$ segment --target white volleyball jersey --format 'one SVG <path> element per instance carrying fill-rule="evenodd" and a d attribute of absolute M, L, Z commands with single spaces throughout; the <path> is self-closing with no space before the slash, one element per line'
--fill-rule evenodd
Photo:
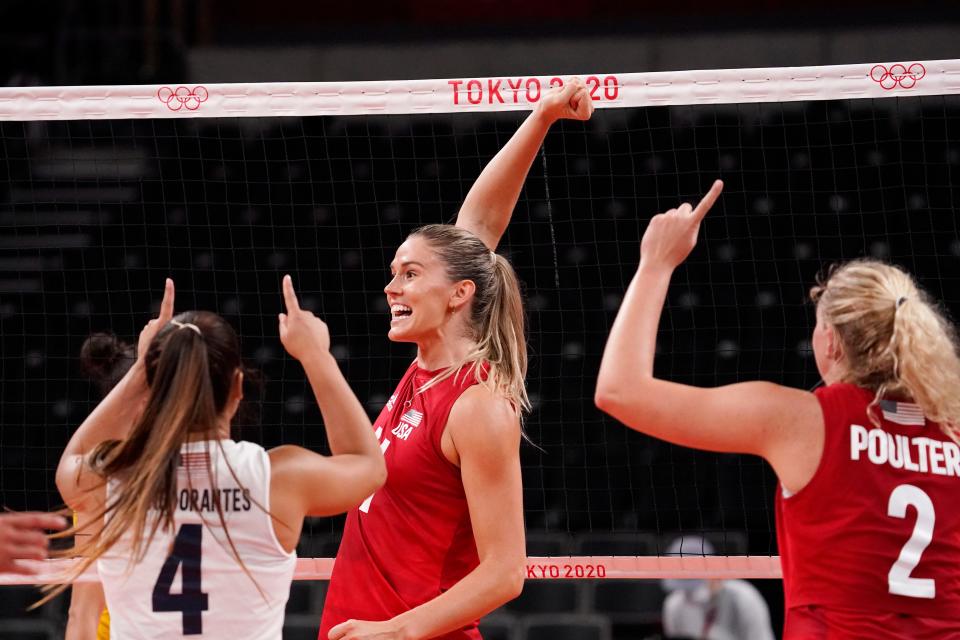
<path fill-rule="evenodd" d="M 276 537 L 269 511 L 271 466 L 266 450 L 252 443 L 223 440 L 188 443 L 182 447 L 178 474 L 177 505 L 173 530 L 158 530 L 141 561 L 131 565 L 129 548 L 132 536 L 127 535 L 97 561 L 111 620 L 111 638 L 121 640 L 183 637 L 280 640 L 285 607 L 296 563 L 296 554 L 284 551 Z M 229 535 L 250 576 L 245 572 L 236 559 L 220 523 L 216 506 L 219 501 Z M 107 486 L 108 501 L 119 483 L 112 479 Z M 214 471 L 215 485 L 211 487 L 206 461 Z"/>

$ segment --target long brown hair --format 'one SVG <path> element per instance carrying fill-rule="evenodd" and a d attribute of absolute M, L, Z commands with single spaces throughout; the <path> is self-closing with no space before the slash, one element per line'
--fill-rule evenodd
<path fill-rule="evenodd" d="M 845 365 L 843 380 L 873 391 L 875 395 L 869 409 L 870 419 L 878 425 L 875 408 L 884 396 L 899 397 L 917 403 L 927 418 L 937 423 L 955 441 L 960 442 L 960 361 L 956 329 L 928 294 L 919 288 L 911 276 L 900 268 L 874 260 L 863 259 L 850 262 L 834 268 L 826 280 L 811 290 L 811 298 L 816 302 L 824 320 L 836 330 L 843 350 Z"/>
<path fill-rule="evenodd" d="M 158 528 L 164 531 L 172 529 L 177 506 L 178 472 L 181 447 L 192 437 L 219 441 L 218 418 L 225 409 L 237 371 L 242 369 L 239 340 L 232 327 L 216 314 L 203 311 L 188 311 L 177 316 L 157 333 L 143 358 L 149 391 L 145 406 L 126 440 L 105 441 L 94 448 L 85 461 L 85 470 L 98 474 L 104 481 L 119 480 L 118 486 L 100 512 L 91 517 L 91 522 L 104 522 L 100 533 L 57 555 L 83 557 L 72 573 L 72 579 L 78 576 L 128 533 L 132 533 L 130 564 L 141 561 Z M 215 501 L 219 521 L 236 559 L 249 575 L 229 535 L 219 501 Z M 66 588 L 65 584 L 51 590 L 42 603 Z M 208 457 L 207 474 L 212 486 L 215 482 Z M 75 527 L 57 536 L 73 535 L 79 530 Z"/>
<path fill-rule="evenodd" d="M 409 237 L 423 237 L 444 263 L 448 278 L 453 282 L 472 280 L 476 287 L 470 310 L 469 327 L 476 345 L 464 358 L 430 380 L 422 389 L 426 389 L 467 367 L 467 373 L 496 393 L 508 399 L 519 413 L 529 410 L 530 405 L 524 381 L 527 369 L 527 358 L 524 311 L 518 279 L 508 259 L 490 250 L 476 235 L 462 228 L 450 225 L 432 224 L 415 229 Z M 485 363 L 489 368 L 485 380 L 481 374 Z"/>

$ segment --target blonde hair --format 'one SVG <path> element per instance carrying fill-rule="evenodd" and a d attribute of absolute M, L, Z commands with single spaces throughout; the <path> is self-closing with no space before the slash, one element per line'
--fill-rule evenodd
<path fill-rule="evenodd" d="M 130 564 L 141 561 L 158 529 L 172 530 L 177 503 L 178 476 L 181 448 L 191 436 L 200 435 L 209 440 L 216 440 L 222 454 L 217 425 L 218 417 L 226 406 L 236 371 L 242 369 L 239 341 L 232 327 L 216 314 L 200 311 L 183 312 L 160 330 L 151 343 L 144 358 L 149 393 L 145 407 L 126 440 L 105 441 L 93 449 L 85 462 L 86 471 L 97 474 L 103 481 L 99 489 L 111 478 L 121 482 L 107 504 L 83 526 L 71 528 L 53 537 L 71 536 L 95 523 L 103 522 L 102 529 L 78 545 L 55 554 L 63 557 L 82 556 L 70 577 L 74 580 L 129 532 L 132 536 Z M 219 501 L 214 501 L 220 525 L 234 556 L 246 574 L 252 578 L 231 539 Z M 44 603 L 70 585 L 66 583 L 46 589 L 48 593 L 36 606 Z M 215 489 L 215 478 L 207 455 L 206 469 L 211 485 Z M 234 470 L 227 463 L 231 475 L 237 480 Z"/>
<path fill-rule="evenodd" d="M 409 237 L 422 237 L 445 264 L 447 276 L 453 282 L 468 280 L 475 282 L 475 291 L 470 310 L 469 327 L 476 345 L 461 361 L 449 367 L 426 383 L 420 390 L 425 390 L 466 368 L 466 373 L 495 393 L 508 399 L 519 413 L 529 410 L 530 404 L 524 382 L 527 370 L 527 360 L 524 312 L 518 279 L 508 259 L 492 251 L 475 235 L 469 231 L 452 225 L 433 224 L 421 227 L 412 232 Z M 485 379 L 482 371 L 488 367 Z"/>
<path fill-rule="evenodd" d="M 873 260 L 863 259 L 841 265 L 833 270 L 825 281 L 812 288 L 811 297 L 817 304 L 824 320 L 836 330 L 843 350 L 846 369 L 842 380 L 873 391 L 875 396 L 868 409 L 871 419 L 877 424 L 876 407 L 883 396 L 902 397 L 918 404 L 927 418 L 937 423 L 955 441 L 960 442 L 960 362 L 956 330 L 940 309 L 906 272 L 897 267 Z"/>

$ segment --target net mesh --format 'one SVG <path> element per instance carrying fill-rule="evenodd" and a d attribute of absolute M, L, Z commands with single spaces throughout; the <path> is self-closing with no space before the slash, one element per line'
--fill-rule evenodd
<path fill-rule="evenodd" d="M 534 408 L 524 424 L 533 444 L 523 446 L 524 501 L 531 555 L 657 555 L 678 532 L 705 532 L 722 554 L 775 554 L 772 508 L 776 480 L 765 463 L 755 457 L 694 452 L 642 436 L 601 415 L 592 404 L 595 377 L 609 327 L 638 261 L 640 236 L 651 215 L 701 196 L 715 176 L 725 180 L 725 193 L 704 224 L 698 246 L 673 279 L 658 338 L 657 375 L 706 387 L 757 378 L 809 389 L 819 381 L 808 340 L 815 320 L 805 294 L 824 264 L 869 255 L 903 264 L 954 313 L 960 304 L 960 233 L 955 213 L 960 152 L 960 102 L 953 96 L 599 110 L 588 124 L 558 122 L 533 167 L 500 251 L 511 258 L 525 287 L 532 353 L 528 385 Z M 177 284 L 177 307 L 216 310 L 238 329 L 246 359 L 264 372 L 256 416 L 238 425 L 237 436 L 271 447 L 285 442 L 326 450 L 320 416 L 299 365 L 283 353 L 276 330 L 281 275 L 292 273 L 303 304 L 328 321 L 339 364 L 371 415 L 378 413 L 415 353 L 410 346 L 387 341 L 388 311 L 382 291 L 394 251 L 409 231 L 421 224 L 452 220 L 478 172 L 515 131 L 524 114 L 0 122 L 0 350 L 0 503 L 11 509 L 51 509 L 60 504 L 52 476 L 64 444 L 99 396 L 78 370 L 79 346 L 92 331 L 111 331 L 131 342 L 158 304 L 164 276 Z M 301 555 L 327 557 L 334 553 L 340 519 L 325 519 L 306 525 Z"/>

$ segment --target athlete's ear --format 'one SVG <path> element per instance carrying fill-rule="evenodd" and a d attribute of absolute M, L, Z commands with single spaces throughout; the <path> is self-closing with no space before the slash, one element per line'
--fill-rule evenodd
<path fill-rule="evenodd" d="M 231 418 L 236 411 L 240 402 L 243 398 L 243 385 L 244 375 L 241 368 L 237 368 L 234 373 L 228 398 L 227 409 L 229 410 Z"/>
<path fill-rule="evenodd" d="M 827 324 L 827 354 L 830 359 L 837 362 L 842 361 L 844 357 L 843 346 L 842 342 L 836 329 L 833 325 Z"/>
<path fill-rule="evenodd" d="M 448 304 L 449 311 L 455 311 L 461 308 L 472 300 L 476 290 L 476 284 L 471 280 L 462 280 L 454 284 Z"/>
<path fill-rule="evenodd" d="M 243 369 L 239 368 L 235 371 L 233 383 L 236 395 L 237 395 L 239 400 L 242 400 L 243 396 L 243 388 L 244 374 Z"/>

